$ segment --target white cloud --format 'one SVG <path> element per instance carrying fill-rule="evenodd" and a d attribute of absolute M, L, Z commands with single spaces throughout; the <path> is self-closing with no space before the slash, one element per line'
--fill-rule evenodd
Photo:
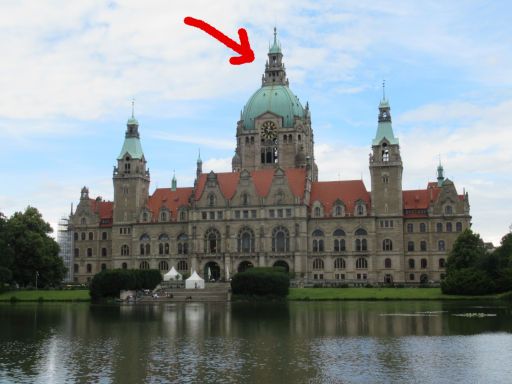
<path fill-rule="evenodd" d="M 213 138 L 189 135 L 182 135 L 159 131 L 151 132 L 150 131 L 149 136 L 158 139 L 165 140 L 173 142 L 178 142 L 190 144 L 195 144 L 199 147 L 207 148 L 226 149 L 233 149 L 236 143 L 232 140 L 218 138 Z"/>
<path fill-rule="evenodd" d="M 207 173 L 213 170 L 215 172 L 231 172 L 231 158 L 210 158 L 203 162 L 203 173 Z"/>

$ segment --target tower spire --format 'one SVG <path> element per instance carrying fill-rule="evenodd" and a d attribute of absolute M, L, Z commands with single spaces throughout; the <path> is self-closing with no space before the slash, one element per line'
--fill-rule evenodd
<path fill-rule="evenodd" d="M 278 28 L 274 27 L 274 33 L 273 40 L 272 44 L 269 44 L 268 60 L 265 66 L 265 72 L 262 79 L 262 86 L 271 85 L 288 85 L 288 79 L 286 78 L 286 74 L 284 65 L 282 61 L 283 56 L 280 43 L 277 37 L 277 29 Z"/>
<path fill-rule="evenodd" d="M 177 187 L 177 182 L 175 174 L 175 170 L 173 168 L 173 176 L 171 184 L 171 189 L 172 191 L 176 191 Z"/>
<path fill-rule="evenodd" d="M 398 144 L 398 139 L 394 135 L 392 127 L 392 123 L 390 111 L 390 106 L 389 102 L 386 98 L 385 91 L 385 81 L 383 81 L 383 98 L 379 104 L 378 127 L 376 135 L 373 140 L 372 145 L 379 145 L 382 139 L 386 138 L 387 141 L 391 144 Z"/>
<path fill-rule="evenodd" d="M 385 78 L 382 83 L 382 89 L 383 95 L 382 99 L 383 101 L 386 100 L 385 89 Z"/>
<path fill-rule="evenodd" d="M 131 118 L 134 119 L 134 107 L 135 99 L 133 96 L 132 101 L 132 109 Z"/>
<path fill-rule="evenodd" d="M 439 155 L 439 164 L 437 168 L 437 177 L 438 187 L 442 187 L 442 186 L 444 182 L 444 169 L 441 163 L 441 155 Z"/>

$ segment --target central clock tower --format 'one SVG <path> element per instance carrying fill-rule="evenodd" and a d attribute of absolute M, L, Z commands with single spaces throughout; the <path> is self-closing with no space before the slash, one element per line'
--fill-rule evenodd
<path fill-rule="evenodd" d="M 315 163 L 313 147 L 313 132 L 311 126 L 311 116 L 308 103 L 303 107 L 300 101 L 289 88 L 289 82 L 287 78 L 280 44 L 277 38 L 276 30 L 274 28 L 274 39 L 269 48 L 268 57 L 265 67 L 265 72 L 262 77 L 262 86 L 251 97 L 241 113 L 237 126 L 237 147 L 232 163 L 233 171 L 250 170 L 269 168 L 303 168 L 307 169 L 312 180 L 316 182 L 318 175 L 317 167 Z"/>

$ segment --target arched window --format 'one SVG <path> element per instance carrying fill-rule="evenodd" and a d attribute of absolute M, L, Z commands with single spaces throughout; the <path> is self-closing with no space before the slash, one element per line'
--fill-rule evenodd
<path fill-rule="evenodd" d="M 443 228 L 443 227 L 442 223 L 437 223 L 436 226 L 436 232 L 442 232 Z"/>
<path fill-rule="evenodd" d="M 427 268 L 427 260 L 426 258 L 422 258 L 420 262 L 421 268 L 423 269 Z"/>
<path fill-rule="evenodd" d="M 273 229 L 272 236 L 272 252 L 289 252 L 289 233 L 287 229 L 283 226 L 279 226 Z"/>
<path fill-rule="evenodd" d="M 158 244 L 159 250 L 159 255 L 168 255 L 169 253 L 170 248 L 169 245 L 169 237 L 167 234 L 163 233 L 162 235 L 161 233 L 158 239 L 159 241 L 159 246 Z"/>
<path fill-rule="evenodd" d="M 462 230 L 462 224 L 461 222 L 457 222 L 456 225 L 456 232 L 461 232 Z"/>
<path fill-rule="evenodd" d="M 358 251 L 367 251 L 367 240 L 365 237 L 367 236 L 367 232 L 364 228 L 360 228 L 355 231 L 356 240 L 355 238 L 355 250 Z"/>
<path fill-rule="evenodd" d="M 446 232 L 452 232 L 453 229 L 452 224 L 453 223 L 449 222 L 447 223 L 446 224 Z"/>
<path fill-rule="evenodd" d="M 89 235 L 88 236 L 89 240 L 93 240 L 94 238 L 93 232 L 89 232 Z"/>
<path fill-rule="evenodd" d="M 122 269 L 126 270 L 127 268 L 127 264 L 128 263 L 124 262 L 122 264 Z"/>
<path fill-rule="evenodd" d="M 346 267 L 346 263 L 344 259 L 342 258 L 336 258 L 334 262 L 334 268 L 337 269 L 345 269 Z"/>
<path fill-rule="evenodd" d="M 215 206 L 216 202 L 216 198 L 214 194 L 209 194 L 207 198 L 208 204 L 211 207 Z"/>
<path fill-rule="evenodd" d="M 238 236 L 238 252 L 247 253 L 251 253 L 255 251 L 255 238 L 254 233 L 250 228 L 246 227 L 244 227 L 239 231 Z"/>
<path fill-rule="evenodd" d="M 445 268 L 445 265 L 446 263 L 444 258 L 440 258 L 439 261 L 439 268 Z"/>
<path fill-rule="evenodd" d="M 333 247 L 334 252 L 342 252 L 346 250 L 345 233 L 342 229 L 336 229 L 333 233 L 334 242 Z"/>
<path fill-rule="evenodd" d="M 161 211 L 160 214 L 160 221 L 162 222 L 166 222 L 168 219 L 167 212 L 165 211 Z"/>
<path fill-rule="evenodd" d="M 356 261 L 356 269 L 366 269 L 368 268 L 368 264 L 367 259 L 363 258 L 358 258 Z"/>
<path fill-rule="evenodd" d="M 188 237 L 185 233 L 181 233 L 178 237 L 177 239 L 178 243 L 178 254 L 188 254 Z"/>
<path fill-rule="evenodd" d="M 438 250 L 441 251 L 445 251 L 445 241 L 443 240 L 439 240 L 438 243 Z"/>
<path fill-rule="evenodd" d="M 82 226 L 83 225 L 86 225 L 87 224 L 86 219 L 85 217 L 82 217 L 80 222 Z"/>
<path fill-rule="evenodd" d="M 317 207 L 314 208 L 314 216 L 317 217 L 321 217 L 321 208 L 317 206 Z"/>
<path fill-rule="evenodd" d="M 409 269 L 414 269 L 415 267 L 415 260 L 413 259 L 409 259 L 408 261 L 408 265 Z"/>
<path fill-rule="evenodd" d="M 424 223 L 420 223 L 420 232 L 425 233 L 426 231 L 426 224 Z"/>
<path fill-rule="evenodd" d="M 186 219 L 186 211 L 185 209 L 181 209 L 180 211 L 179 218 L 180 216 L 180 221 L 185 221 Z"/>
<path fill-rule="evenodd" d="M 205 236 L 205 243 L 204 250 L 205 248 L 205 253 L 209 254 L 213 254 L 220 253 L 221 249 L 220 250 L 221 242 L 221 236 L 219 232 L 219 231 L 214 228 L 211 228 L 206 231 Z"/>
<path fill-rule="evenodd" d="M 129 246 L 125 244 L 121 246 L 121 255 L 124 256 L 128 256 L 130 254 L 129 247 Z"/>
<path fill-rule="evenodd" d="M 146 261 L 142 261 L 139 265 L 139 269 L 144 270 L 148 270 L 150 267 L 148 262 Z"/>
<path fill-rule="evenodd" d="M 382 245 L 383 252 L 384 251 L 392 251 L 392 241 L 389 239 L 384 239 Z"/>
<path fill-rule="evenodd" d="M 158 267 L 160 271 L 167 271 L 169 270 L 169 266 L 167 261 L 162 260 L 161 262 L 160 260 Z"/>
<path fill-rule="evenodd" d="M 150 238 L 148 234 L 144 233 L 140 238 L 140 243 L 141 241 L 140 248 L 140 255 L 150 255 L 150 243 L 149 245 Z"/>
<path fill-rule="evenodd" d="M 143 222 L 147 222 L 149 220 L 149 216 L 148 212 L 144 211 L 142 215 L 142 220 Z"/>
<path fill-rule="evenodd" d="M 413 252 L 415 249 L 415 245 L 414 241 L 408 241 L 407 245 L 407 249 L 409 252 Z"/>
<path fill-rule="evenodd" d="M 390 258 L 386 258 L 384 261 L 384 267 L 389 269 L 390 268 L 392 267 L 392 262 Z"/>
<path fill-rule="evenodd" d="M 313 269 L 316 270 L 323 270 L 324 268 L 324 263 L 322 259 L 318 259 L 318 258 L 313 261 Z"/>
<path fill-rule="evenodd" d="M 312 251 L 315 252 L 323 252 L 324 250 L 324 234 L 322 230 L 318 229 L 316 229 L 312 234 L 313 239 L 312 242 Z"/>
<path fill-rule="evenodd" d="M 447 214 L 451 215 L 453 212 L 453 207 L 450 205 L 446 205 L 444 210 L 445 214 Z"/>
<path fill-rule="evenodd" d="M 427 242 L 423 240 L 423 241 L 420 242 L 420 251 L 424 252 L 427 251 Z"/>
<path fill-rule="evenodd" d="M 177 270 L 182 271 L 188 271 L 188 264 L 186 260 L 179 260 L 177 264 Z"/>

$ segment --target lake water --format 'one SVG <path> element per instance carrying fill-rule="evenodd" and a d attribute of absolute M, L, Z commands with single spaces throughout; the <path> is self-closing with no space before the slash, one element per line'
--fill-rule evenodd
<path fill-rule="evenodd" d="M 287 304 L 205 303 L 189 303 L 166 305 L 128 306 L 77 304 L 0 304 L 0 383 L 165 383 L 492 383 L 512 383 L 512 305 L 503 303 L 453 302 L 294 302 Z M 468 313 L 492 315 L 484 317 L 466 317 Z"/>

